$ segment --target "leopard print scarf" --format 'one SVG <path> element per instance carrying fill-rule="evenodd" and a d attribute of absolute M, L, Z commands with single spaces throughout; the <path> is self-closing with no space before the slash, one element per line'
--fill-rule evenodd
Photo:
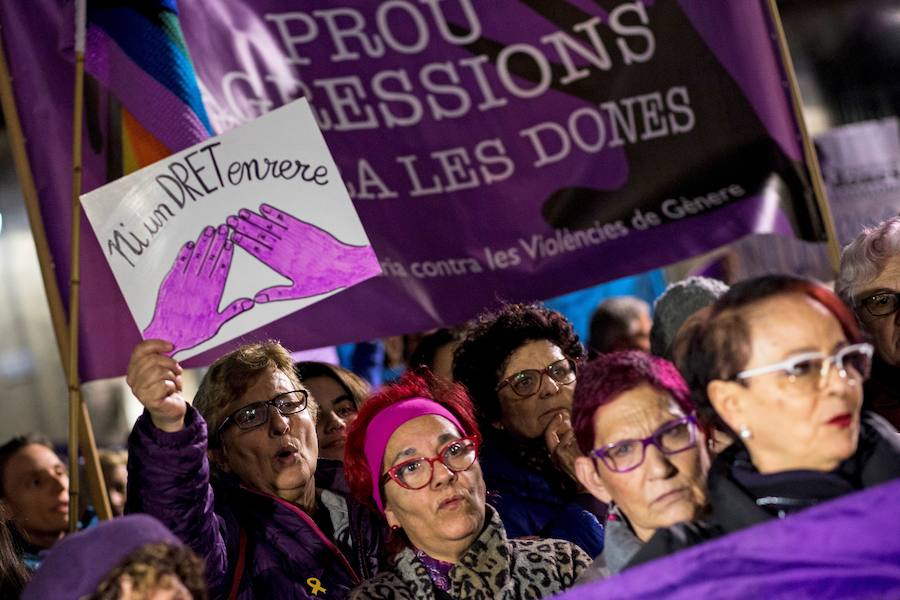
<path fill-rule="evenodd" d="M 566 541 L 550 539 L 507 539 L 502 523 L 494 510 L 488 506 L 486 510 L 487 522 L 482 532 L 450 572 L 451 588 L 449 594 L 458 600 L 489 598 L 508 600 L 535 599 L 552 595 L 567 589 L 590 563 L 590 558 L 577 546 Z M 399 553 L 395 568 L 363 583 L 351 593 L 350 598 L 396 599 L 401 600 L 435 599 L 435 588 L 426 568 L 417 557 L 413 549 L 408 548 Z"/>

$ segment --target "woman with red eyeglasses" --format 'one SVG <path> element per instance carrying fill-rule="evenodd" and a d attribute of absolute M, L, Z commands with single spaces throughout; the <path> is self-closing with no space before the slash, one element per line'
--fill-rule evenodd
<path fill-rule="evenodd" d="M 345 473 L 353 495 L 382 514 L 391 532 L 388 550 L 395 553 L 394 568 L 362 584 L 351 593 L 351 598 L 419 599 L 424 598 L 540 598 L 566 590 L 591 561 L 576 545 L 560 540 L 509 540 L 498 514 L 485 504 L 485 486 L 477 456 L 481 440 L 470 400 L 461 386 L 429 376 L 410 373 L 367 400 L 349 430 L 345 450 Z"/>

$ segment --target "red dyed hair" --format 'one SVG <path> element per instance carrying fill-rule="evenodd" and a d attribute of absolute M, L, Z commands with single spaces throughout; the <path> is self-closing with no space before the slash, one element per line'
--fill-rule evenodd
<path fill-rule="evenodd" d="M 690 398 L 690 393 L 684 380 L 674 365 L 668 361 L 641 351 L 625 351 L 599 355 L 579 369 L 572 410 L 572 424 L 580 449 L 586 454 L 592 450 L 595 438 L 594 425 L 594 416 L 598 408 L 612 402 L 622 394 L 643 384 L 648 384 L 661 391 L 668 393 L 686 416 L 694 411 L 694 405 Z"/>
<path fill-rule="evenodd" d="M 344 470 L 351 492 L 357 501 L 377 512 L 373 497 L 371 476 L 365 450 L 366 435 L 370 424 L 376 415 L 388 407 L 408 399 L 419 397 L 430 399 L 442 406 L 455 416 L 464 430 L 463 435 L 480 435 L 474 413 L 474 407 L 464 387 L 432 374 L 426 368 L 416 372 L 407 372 L 397 381 L 384 387 L 365 401 L 348 430 L 345 445 Z"/>

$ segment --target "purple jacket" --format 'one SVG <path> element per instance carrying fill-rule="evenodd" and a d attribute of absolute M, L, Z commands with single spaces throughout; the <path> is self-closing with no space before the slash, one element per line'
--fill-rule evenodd
<path fill-rule="evenodd" d="M 322 532 L 308 515 L 296 506 L 279 498 L 229 482 L 210 484 L 210 468 L 207 456 L 207 425 L 197 411 L 188 406 L 184 430 L 169 434 L 155 427 L 146 411 L 137 421 L 129 439 L 127 512 L 145 512 L 160 520 L 206 561 L 206 571 L 211 598 L 228 598 L 237 570 L 241 570 L 238 598 L 313 598 L 320 600 L 344 598 L 356 584 L 376 574 L 381 553 L 379 529 L 373 524 L 371 513 L 353 502 L 348 502 L 350 529 L 353 540 L 353 556 L 345 556 Z M 242 570 L 238 568 L 242 533 L 246 539 Z"/>

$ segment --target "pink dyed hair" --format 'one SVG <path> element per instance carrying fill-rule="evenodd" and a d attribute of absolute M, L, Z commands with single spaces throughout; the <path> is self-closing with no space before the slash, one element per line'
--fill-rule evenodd
<path fill-rule="evenodd" d="M 622 394 L 643 384 L 648 384 L 661 391 L 668 393 L 686 415 L 695 411 L 686 382 L 673 364 L 666 360 L 641 351 L 626 351 L 599 355 L 579 369 L 572 410 L 572 422 L 576 438 L 582 452 L 587 453 L 593 449 L 595 434 L 593 421 L 597 409 L 613 401 Z"/>

